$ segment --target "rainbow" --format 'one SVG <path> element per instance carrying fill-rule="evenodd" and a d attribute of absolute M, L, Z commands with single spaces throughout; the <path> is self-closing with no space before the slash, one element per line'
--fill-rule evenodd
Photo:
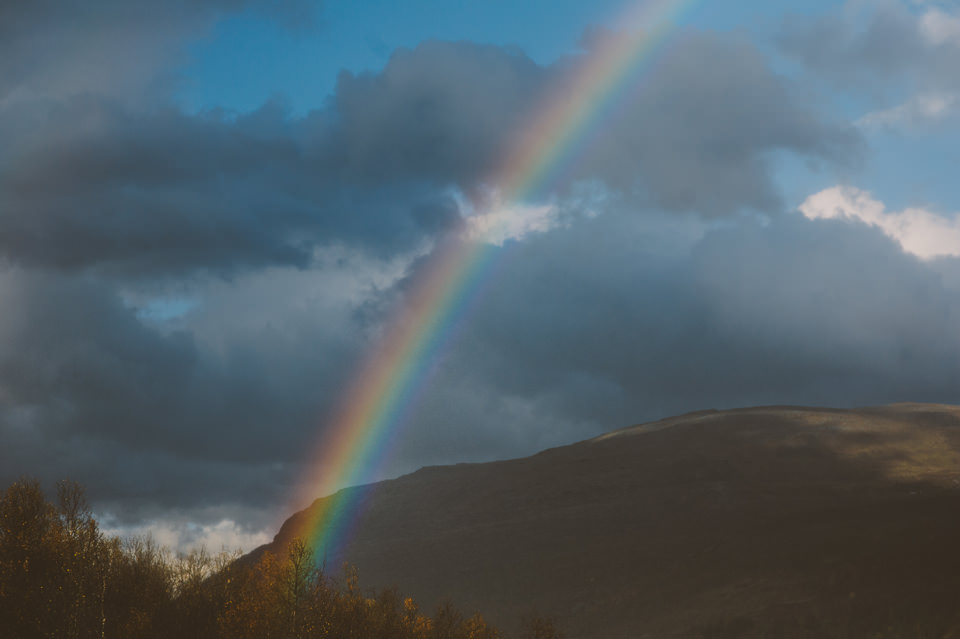
<path fill-rule="evenodd" d="M 499 246 L 479 238 L 464 237 L 443 242 L 433 252 L 407 296 L 403 311 L 394 319 L 378 345 L 361 366 L 334 419 L 329 423 L 295 503 L 301 507 L 318 495 L 330 495 L 316 502 L 302 517 L 295 532 L 315 549 L 318 560 L 337 555 L 362 507 L 364 491 L 359 485 L 372 481 L 440 356 L 496 265 Z M 488 182 L 495 195 L 493 203 L 506 213 L 539 190 L 564 177 L 566 165 L 584 152 L 597 130 L 624 100 L 625 94 L 637 87 L 640 75 L 681 14 L 694 0 L 661 0 L 652 2 L 632 2 L 614 24 L 635 34 L 609 37 L 589 54 L 567 83 L 549 92 Z"/>

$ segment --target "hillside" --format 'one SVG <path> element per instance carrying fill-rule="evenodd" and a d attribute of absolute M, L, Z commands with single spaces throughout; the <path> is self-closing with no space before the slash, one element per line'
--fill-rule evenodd
<path fill-rule="evenodd" d="M 376 587 L 396 586 L 427 604 L 447 598 L 466 611 L 475 609 L 508 630 L 533 610 L 555 617 L 570 639 L 658 637 L 893 637 L 960 636 L 960 407 L 937 405 L 899 404 L 852 410 L 782 407 L 700 412 L 633 427 L 522 459 L 428 468 L 375 486 L 348 548 L 328 566 L 345 560 L 357 567 L 363 584 Z M 272 544 L 285 544 L 300 512 L 285 523 Z"/>

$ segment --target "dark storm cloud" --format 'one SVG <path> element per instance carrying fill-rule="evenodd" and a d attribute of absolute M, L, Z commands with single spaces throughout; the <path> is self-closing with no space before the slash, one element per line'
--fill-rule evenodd
<path fill-rule="evenodd" d="M 342 75 L 329 105 L 302 118 L 290 118 L 276 103 L 234 120 L 215 115 L 189 116 L 172 109 L 141 112 L 95 96 L 11 107 L 0 111 L 0 130 L 10 131 L 11 144 L 0 163 L 0 253 L 17 263 L 71 269 L 95 268 L 116 275 L 181 275 L 196 268 L 225 273 L 272 264 L 307 266 L 314 248 L 344 243 L 385 255 L 409 249 L 424 239 L 456 224 L 460 218 L 449 188 L 472 194 L 484 184 L 536 109 L 546 87 L 557 85 L 587 61 L 583 56 L 541 68 L 513 50 L 475 44 L 429 42 L 413 50 L 399 50 L 380 74 Z M 848 129 L 824 121 L 811 106 L 799 102 L 749 45 L 692 33 L 679 41 L 638 90 L 628 109 L 590 147 L 569 178 L 600 181 L 646 205 L 713 216 L 750 209 L 776 213 L 779 203 L 767 161 L 770 153 L 793 152 L 814 158 L 843 161 L 856 151 L 858 140 Z"/>
<path fill-rule="evenodd" d="M 0 425 L 6 435 L 16 438 L 18 433 L 60 442 L 100 442 L 167 455 L 218 462 L 288 462 L 314 429 L 303 430 L 316 420 L 352 354 L 351 335 L 341 326 L 330 326 L 321 318 L 276 319 L 278 327 L 260 326 L 252 344 L 238 340 L 225 344 L 197 343 L 195 331 L 162 331 L 147 324 L 109 288 L 81 279 L 8 270 L 0 278 L 0 290 L 6 311 L 0 325 L 0 389 L 4 419 Z M 285 364 L 284 376 L 269 376 L 266 372 L 279 359 Z M 299 328 L 301 342 L 289 344 L 290 334 Z"/>
<path fill-rule="evenodd" d="M 445 189 L 453 184 L 474 184 L 500 154 L 509 128 L 531 102 L 533 89 L 545 73 L 524 57 L 493 46 L 431 43 L 412 51 L 399 51 L 380 75 L 342 76 L 331 105 L 302 119 L 290 118 L 280 104 L 268 104 L 256 112 L 232 120 L 217 114 L 190 116 L 173 109 L 135 110 L 114 100 L 89 96 L 12 105 L 0 112 L 0 128 L 11 143 L 0 157 L 4 169 L 0 177 L 0 251 L 16 263 L 65 269 L 97 268 L 115 275 L 179 276 L 195 268 L 226 273 L 273 264 L 307 267 L 315 247 L 347 242 L 381 254 L 404 250 L 459 219 L 457 207 Z"/>
<path fill-rule="evenodd" d="M 22 430 L 18 432 L 4 432 L 4 438 L 17 457 L 6 460 L 7 453 L 0 454 L 4 466 L 0 476 L 5 485 L 18 478 L 17 468 L 41 480 L 47 488 L 64 479 L 80 480 L 101 512 L 109 512 L 127 525 L 172 512 L 212 506 L 245 506 L 252 510 L 262 510 L 264 506 L 283 501 L 295 467 L 274 462 L 228 462 L 212 459 L 197 459 L 86 436 L 61 439 L 50 437 L 31 437 Z"/>
<path fill-rule="evenodd" d="M 396 283 L 409 253 L 463 221 L 452 189 L 471 195 L 481 190 L 547 90 L 576 72 L 589 52 L 542 67 L 514 50 L 485 45 L 431 42 L 396 53 L 380 73 L 342 75 L 328 103 L 301 118 L 272 103 L 251 114 L 190 113 L 129 98 L 137 92 L 91 75 L 78 85 L 52 58 L 29 62 L 38 72 L 3 76 L 10 97 L 0 103 L 0 253 L 5 263 L 0 282 L 0 473 L 36 472 L 49 480 L 67 475 L 90 484 L 97 500 L 139 508 L 220 501 L 268 505 L 294 476 L 361 354 L 406 289 Z M 741 320 L 720 312 L 735 295 L 710 278 L 727 270 L 762 268 L 763 243 L 797 233 L 801 241 L 776 259 L 796 261 L 831 234 L 814 224 L 710 235 L 690 254 L 644 235 L 657 209 L 669 225 L 757 210 L 775 215 L 781 208 L 768 161 L 777 153 L 794 153 L 813 160 L 844 161 L 857 152 L 857 137 L 799 99 L 748 44 L 692 32 L 679 38 L 643 81 L 632 101 L 570 167 L 569 179 L 597 181 L 625 211 L 576 222 L 518 245 L 509 278 L 500 281 L 446 364 L 452 371 L 426 396 L 398 468 L 479 455 L 502 458 L 701 402 L 724 404 L 783 396 L 790 381 L 800 383 L 794 397 L 837 398 L 818 393 L 808 342 L 834 325 L 816 321 L 781 353 L 772 343 L 751 342 L 754 333 L 777 330 L 787 319 L 761 307 Z M 130 299 L 160 299 L 181 289 L 200 299 L 198 307 L 174 322 L 153 322 Z M 861 228 L 872 261 L 881 253 L 916 292 L 928 272 Z M 848 337 L 855 367 L 874 351 Z M 47 24 L 48 14 L 31 8 L 21 25 Z M 882 295 L 869 287 L 866 308 L 875 310 Z M 741 241 L 753 263 L 736 263 Z M 875 340 L 881 350 L 892 344 L 889 330 Z M 770 286 L 791 272 L 772 268 Z M 931 300 L 948 299 L 931 283 Z M 738 361 L 744 370 L 727 371 L 727 361 Z M 59 13 L 56 28 L 73 29 Z M 104 49 L 102 59 L 125 57 Z M 210 12 L 234 7 L 213 3 Z"/>
<path fill-rule="evenodd" d="M 261 283 L 242 282 L 233 302 L 211 291 L 213 310 L 195 309 L 192 324 L 175 329 L 156 326 L 118 297 L 112 287 L 87 278 L 13 269 L 0 273 L 0 296 L 4 308 L 0 334 L 0 482 L 8 483 L 24 472 L 41 478 L 47 486 L 64 477 L 84 482 L 98 507 L 107 509 L 127 523 L 165 509 L 188 509 L 230 504 L 254 510 L 285 502 L 291 482 L 299 475 L 304 452 L 311 449 L 364 343 L 357 328 L 350 323 L 351 306 L 340 308 L 326 300 L 299 299 L 267 308 L 258 316 L 249 311 L 237 317 L 241 307 L 271 304 L 266 293 L 248 301 L 241 298 L 268 289 L 278 298 L 305 295 L 303 286 L 284 292 L 284 277 L 266 276 Z M 320 280 L 319 293 L 329 299 L 336 283 Z"/>
<path fill-rule="evenodd" d="M 530 239 L 513 249 L 504 271 L 488 289 L 474 317 L 433 379 L 435 384 L 412 423 L 405 456 L 432 441 L 451 458 L 495 457 L 511 445 L 530 452 L 629 424 L 701 408 L 787 403 L 848 406 L 904 401 L 960 402 L 960 334 L 956 329 L 960 308 L 960 291 L 947 285 L 941 274 L 945 266 L 918 261 L 875 229 L 860 224 L 786 217 L 765 226 L 750 222 L 708 232 L 701 239 L 669 249 L 669 234 L 648 229 L 624 214 L 609 215 Z"/>
<path fill-rule="evenodd" d="M 903 400 L 958 401 L 960 292 L 941 276 L 958 260 L 918 261 L 874 229 L 855 223 L 785 217 L 767 225 L 743 221 L 696 237 L 698 224 L 685 231 L 627 212 L 611 212 L 530 238 L 503 249 L 502 269 L 443 358 L 403 435 L 391 468 L 401 472 L 424 464 L 522 455 L 624 425 L 697 408 L 777 403 L 860 405 Z M 128 522 L 158 509 L 220 503 L 271 506 L 288 492 L 366 341 L 348 303 L 337 312 L 312 306 L 251 311 L 279 299 L 305 295 L 296 285 L 284 292 L 282 278 L 222 285 L 230 300 L 211 293 L 208 304 L 178 332 L 149 327 L 106 287 L 79 278 L 13 272 L 3 277 L 4 315 L 0 355 L 2 470 L 13 475 L 25 468 L 50 480 L 65 476 L 83 479 L 95 496 Z M 396 299 L 396 289 L 386 288 L 360 300 Z"/>
<path fill-rule="evenodd" d="M 115 275 L 182 275 L 195 268 L 227 273 L 271 264 L 307 266 L 315 246 L 341 243 L 405 248 L 456 214 L 448 197 L 414 183 L 391 183 L 360 189 L 345 183 L 291 135 L 274 133 L 292 127 L 273 106 L 230 123 L 218 117 L 190 117 L 172 109 L 146 114 L 131 113 L 115 104 L 84 98 L 51 107 L 44 117 L 47 127 L 17 146 L 18 153 L 4 159 L 5 169 L 0 177 L 0 208 L 6 212 L 0 223 L 0 251 L 17 263 L 70 270 L 96 267 Z"/>

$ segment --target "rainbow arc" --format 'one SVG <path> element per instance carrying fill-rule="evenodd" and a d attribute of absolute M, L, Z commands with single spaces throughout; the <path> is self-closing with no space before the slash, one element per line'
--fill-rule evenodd
<path fill-rule="evenodd" d="M 409 293 L 402 311 L 393 319 L 381 341 L 359 369 L 334 418 L 327 423 L 301 494 L 294 500 L 299 506 L 320 495 L 331 496 L 313 508 L 296 533 L 316 549 L 318 558 L 335 555 L 349 535 L 351 525 L 362 510 L 363 490 L 336 491 L 342 487 L 355 486 L 371 481 L 377 473 L 456 327 L 464 320 L 471 302 L 495 268 L 499 248 L 481 238 L 464 238 L 439 244 Z M 663 0 L 655 2 L 632 2 L 614 23 L 630 34 L 614 34 L 597 44 L 565 83 L 548 92 L 538 108 L 534 109 L 513 147 L 488 181 L 496 196 L 492 198 L 506 206 L 518 204 L 564 177 L 569 164 L 586 151 L 601 125 L 636 91 L 642 90 L 642 72 L 647 69 L 682 12 L 694 3 L 689 0 Z"/>

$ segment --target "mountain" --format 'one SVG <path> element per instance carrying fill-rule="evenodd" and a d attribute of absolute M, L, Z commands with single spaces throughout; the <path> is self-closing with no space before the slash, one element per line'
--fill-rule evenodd
<path fill-rule="evenodd" d="M 766 407 L 694 413 L 615 431 L 597 438 L 508 461 L 424 468 L 406 476 L 373 485 L 349 546 L 328 565 L 344 560 L 356 567 L 364 587 L 396 587 L 428 606 L 447 598 L 466 612 L 477 610 L 508 631 L 533 611 L 554 617 L 569 639 L 668 637 L 960 637 L 960 406 L 898 404 L 849 410 L 794 407 Z M 284 547 L 305 510 L 288 519 L 268 549 Z"/>

